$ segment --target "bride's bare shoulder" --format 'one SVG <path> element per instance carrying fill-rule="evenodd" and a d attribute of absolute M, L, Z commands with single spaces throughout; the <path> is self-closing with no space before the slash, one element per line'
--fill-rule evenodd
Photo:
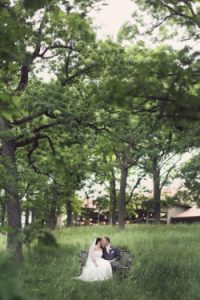
<path fill-rule="evenodd" d="M 96 246 L 94 248 L 95 251 L 101 251 L 102 249 Z"/>

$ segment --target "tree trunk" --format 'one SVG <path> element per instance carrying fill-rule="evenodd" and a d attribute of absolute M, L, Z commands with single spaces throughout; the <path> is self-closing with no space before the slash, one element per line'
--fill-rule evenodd
<path fill-rule="evenodd" d="M 6 209 L 8 222 L 9 230 L 7 237 L 7 245 L 8 249 L 12 251 L 15 257 L 16 261 L 20 261 L 22 258 L 22 244 L 19 238 L 19 234 L 21 230 L 21 214 L 18 187 L 17 169 L 16 162 L 16 149 L 15 142 L 12 138 L 2 139 L 2 155 L 4 160 L 5 180 L 5 189 Z M 9 123 L 6 119 L 2 118 L 0 119 L 1 131 L 7 131 L 12 128 Z"/>
<path fill-rule="evenodd" d="M 36 220 L 36 217 L 35 208 L 32 208 L 31 211 L 31 224 L 34 224 Z"/>
<path fill-rule="evenodd" d="M 147 209 L 146 220 L 146 224 L 149 224 L 149 211 Z"/>
<path fill-rule="evenodd" d="M 29 220 L 30 212 L 29 208 L 26 208 L 25 211 L 25 226 L 28 226 L 29 224 Z"/>
<path fill-rule="evenodd" d="M 0 219 L 0 225 L 3 226 L 5 225 L 5 215 L 6 211 L 5 202 L 4 198 L 5 198 L 4 196 L 2 200 L 1 198 L 0 204 L 1 208 Z"/>
<path fill-rule="evenodd" d="M 49 229 L 53 230 L 54 229 L 55 229 L 57 222 L 57 198 L 58 196 L 56 187 L 53 187 L 52 195 L 52 199 L 50 209 L 48 224 Z"/>
<path fill-rule="evenodd" d="M 116 225 L 116 212 L 117 200 L 116 185 L 116 181 L 115 177 L 114 170 L 112 170 L 112 176 L 110 180 L 110 224 L 112 225 Z"/>
<path fill-rule="evenodd" d="M 73 213 L 72 202 L 69 198 L 66 202 L 67 219 L 67 221 L 66 226 L 69 227 L 73 226 Z"/>
<path fill-rule="evenodd" d="M 157 158 L 154 158 L 153 161 L 153 191 L 154 205 L 155 215 L 155 219 L 154 223 L 156 224 L 160 224 L 160 220 L 161 202 L 161 197 L 160 180 L 160 172 L 158 164 Z"/>
<path fill-rule="evenodd" d="M 127 182 L 128 172 L 128 168 L 122 165 L 121 168 L 120 188 L 119 199 L 119 206 L 118 221 L 118 225 L 119 229 L 124 229 L 125 227 L 125 217 L 126 199 L 126 190 Z"/>

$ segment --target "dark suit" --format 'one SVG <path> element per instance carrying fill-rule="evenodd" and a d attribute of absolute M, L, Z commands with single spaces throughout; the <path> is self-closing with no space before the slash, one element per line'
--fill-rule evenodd
<path fill-rule="evenodd" d="M 111 264 L 113 271 L 116 271 L 118 269 L 119 263 L 119 262 L 121 258 L 120 252 L 118 248 L 111 246 L 108 252 L 106 248 L 103 248 L 103 253 L 102 258 L 106 260 L 110 260 L 108 261 L 114 260 Z"/>

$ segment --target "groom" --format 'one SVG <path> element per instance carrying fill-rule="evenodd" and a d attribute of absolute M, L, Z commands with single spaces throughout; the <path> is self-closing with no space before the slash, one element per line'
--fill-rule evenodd
<path fill-rule="evenodd" d="M 119 267 L 119 262 L 121 258 L 120 252 L 118 248 L 112 246 L 110 242 L 110 238 L 109 237 L 105 237 L 102 239 L 102 243 L 103 253 L 102 258 L 109 261 L 111 264 L 113 271 L 116 271 Z"/>

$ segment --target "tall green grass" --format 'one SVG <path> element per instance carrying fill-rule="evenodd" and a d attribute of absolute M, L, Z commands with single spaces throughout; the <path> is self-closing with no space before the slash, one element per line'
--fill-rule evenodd
<path fill-rule="evenodd" d="M 6 236 L 1 234 L 0 235 L 0 299 L 3 300 L 23 300 L 23 282 L 19 275 L 20 270 L 19 266 L 15 264 L 8 254 L 7 254 L 5 250 L 6 246 Z"/>
<path fill-rule="evenodd" d="M 178 225 L 164 226 L 142 225 L 128 225 L 125 231 L 120 232 L 113 228 L 108 226 L 86 227 L 56 230 L 54 233 L 59 245 L 58 248 L 43 248 L 35 246 L 29 250 L 25 250 L 25 260 L 22 266 L 21 273 L 21 277 L 23 284 L 25 299 L 36 300 L 44 299 L 53 300 L 82 300 L 86 299 L 105 300 L 162 300 L 200 300 L 200 225 Z M 106 236 L 110 236 L 113 244 L 122 248 L 129 249 L 133 257 L 132 267 L 127 278 L 121 279 L 116 277 L 107 282 L 87 283 L 75 280 L 74 276 L 78 275 L 79 271 L 79 252 L 83 249 L 87 249 L 94 238 L 98 236 Z M 3 243 L 0 238 L 0 245 Z"/>

